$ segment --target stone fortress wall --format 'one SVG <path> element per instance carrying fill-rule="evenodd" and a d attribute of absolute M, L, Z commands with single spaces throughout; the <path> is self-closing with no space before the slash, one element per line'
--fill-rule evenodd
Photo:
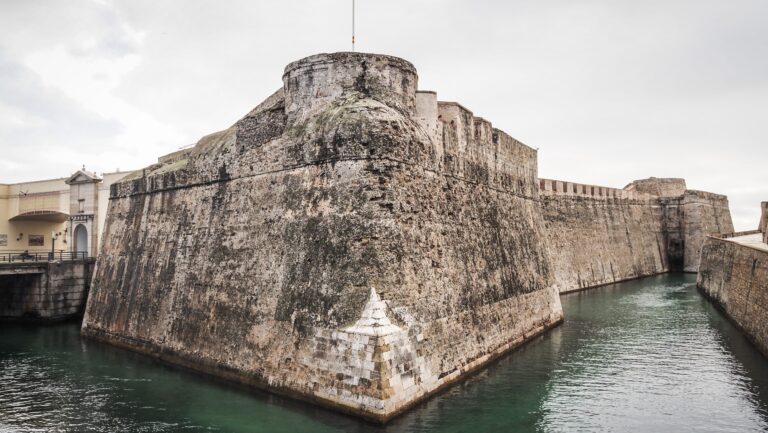
<path fill-rule="evenodd" d="M 699 251 L 706 235 L 733 230 L 726 196 L 687 189 L 684 179 L 650 178 L 632 182 L 622 189 L 539 178 L 541 205 L 546 227 L 546 233 L 556 279 L 562 293 L 669 271 L 695 272 L 698 268 Z"/>
<path fill-rule="evenodd" d="M 344 410 L 381 422 L 562 320 L 562 312 L 542 235 L 543 221 L 536 200 L 536 152 L 454 103 L 438 103 L 434 93 L 417 92 L 415 68 L 403 60 L 386 56 L 345 53 L 313 56 L 287 66 L 283 88 L 227 130 L 205 137 L 194 148 L 135 174 L 113 188 L 103 253 L 99 258 L 82 334 L 216 375 Z M 385 313 L 397 329 L 357 326 L 371 286 L 389 306 Z"/>
<path fill-rule="evenodd" d="M 457 103 L 438 101 L 435 92 L 418 91 L 415 67 L 400 58 L 358 53 L 335 53 L 308 57 L 286 67 L 283 87 L 227 130 L 206 136 L 193 148 L 176 153 L 112 186 L 103 252 L 99 257 L 82 329 L 84 335 L 215 375 L 325 405 L 382 422 L 563 320 L 558 292 L 667 270 L 664 209 L 649 193 L 603 189 L 591 197 L 556 191 L 558 183 L 537 178 L 537 153 Z"/>
<path fill-rule="evenodd" d="M 681 222 L 685 249 L 684 254 L 684 272 L 698 272 L 702 247 L 708 235 L 733 232 L 734 229 L 726 196 L 697 190 L 686 190 L 685 194 L 680 198 L 679 203 L 675 203 L 678 211 L 678 217 Z"/>
<path fill-rule="evenodd" d="M 697 287 L 732 320 L 736 323 L 764 354 L 768 356 L 768 288 L 768 237 L 766 233 L 768 217 L 768 202 L 763 202 L 761 218 L 758 230 L 717 236 L 708 236 L 703 245 L 699 272 L 697 278 Z"/>
<path fill-rule="evenodd" d="M 545 222 L 548 246 L 552 259 L 553 267 L 561 292 L 568 292 L 638 277 L 657 274 L 670 270 L 664 233 L 662 208 L 658 205 L 658 198 L 647 193 L 543 179 L 541 179 L 541 207 Z"/>

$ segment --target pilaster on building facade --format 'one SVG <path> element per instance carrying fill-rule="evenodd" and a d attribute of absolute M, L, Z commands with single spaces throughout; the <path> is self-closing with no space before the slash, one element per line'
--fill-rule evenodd
<path fill-rule="evenodd" d="M 104 180 L 95 173 L 83 169 L 77 171 L 64 182 L 70 186 L 69 197 L 69 213 L 68 226 L 66 231 L 68 244 L 73 252 L 90 256 L 97 252 L 99 236 L 98 223 L 99 202 L 98 198 L 99 186 Z"/>

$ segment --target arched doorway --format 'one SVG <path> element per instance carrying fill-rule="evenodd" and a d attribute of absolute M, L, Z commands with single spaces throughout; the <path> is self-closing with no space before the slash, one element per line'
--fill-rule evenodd
<path fill-rule="evenodd" d="M 78 253 L 85 253 L 85 256 L 88 256 L 88 235 L 86 227 L 82 224 L 78 224 L 75 229 L 74 233 L 75 243 L 75 251 Z"/>

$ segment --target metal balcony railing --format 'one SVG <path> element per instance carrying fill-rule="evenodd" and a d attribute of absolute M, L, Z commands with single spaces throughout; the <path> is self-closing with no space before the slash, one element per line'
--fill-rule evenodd
<path fill-rule="evenodd" d="M 38 262 L 82 260 L 88 258 L 88 254 L 85 252 L 70 252 L 64 251 L 46 252 L 34 251 L 36 252 L 22 251 L 2 251 L 0 254 L 0 263 L 15 262 Z"/>

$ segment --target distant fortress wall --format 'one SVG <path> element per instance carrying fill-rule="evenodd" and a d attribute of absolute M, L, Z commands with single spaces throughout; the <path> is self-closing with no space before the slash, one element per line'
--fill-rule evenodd
<path fill-rule="evenodd" d="M 538 179 L 542 208 L 553 268 L 562 293 L 608 283 L 674 270 L 690 272 L 697 272 L 701 247 L 706 235 L 733 231 L 727 198 L 721 195 L 687 189 L 683 179 L 650 178 L 633 182 L 623 189 L 548 179 Z"/>
<path fill-rule="evenodd" d="M 547 241 L 556 279 L 562 293 L 619 281 L 666 272 L 670 269 L 662 220 L 662 209 L 656 197 L 647 193 L 547 179 L 539 179 L 541 206 L 545 222 Z"/>
<path fill-rule="evenodd" d="M 658 198 L 648 193 L 646 193 L 609 187 L 555 180 L 541 178 L 539 181 L 539 186 L 542 196 L 575 197 L 589 198 L 599 200 L 605 200 L 622 199 L 637 202 L 650 203 Z"/>

